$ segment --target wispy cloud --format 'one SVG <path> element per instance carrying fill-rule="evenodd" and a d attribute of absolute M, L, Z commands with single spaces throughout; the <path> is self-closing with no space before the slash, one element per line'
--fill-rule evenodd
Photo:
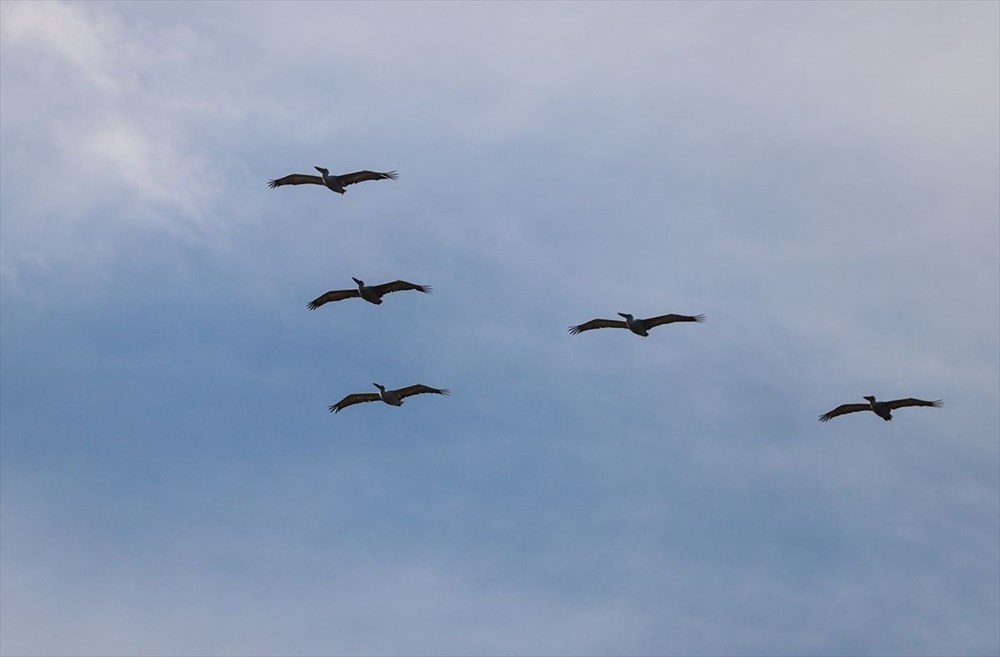
<path fill-rule="evenodd" d="M 69 3 L 2 3 L 1 174 L 2 409 L 2 654 L 989 654 L 997 651 L 1000 358 L 998 5 L 986 3 L 840 4 Z M 355 277 L 431 284 L 435 293 L 305 310 L 305 302 Z M 341 196 L 319 187 L 267 189 L 267 179 L 314 167 L 401 171 L 399 181 L 360 183 Z M 705 313 L 705 324 L 662 327 L 646 338 L 611 330 L 571 337 L 567 326 L 617 313 Z M 369 403 L 332 417 L 325 406 L 374 382 L 450 387 L 451 398 L 413 399 L 400 409 Z M 890 423 L 862 413 L 821 425 L 818 414 L 863 395 L 944 397 L 943 409 L 905 409 Z"/>

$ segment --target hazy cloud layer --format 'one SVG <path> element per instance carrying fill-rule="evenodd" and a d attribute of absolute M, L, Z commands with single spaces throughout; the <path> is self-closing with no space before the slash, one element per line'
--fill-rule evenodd
<path fill-rule="evenodd" d="M 0 239 L 0 429 L 0 653 L 5 655 L 560 654 L 988 655 L 1000 650 L 1000 15 L 996 3 L 4 3 L 0 19 Z M 378 308 L 354 299 L 307 312 L 305 303 L 353 276 L 376 282 L 401 278 L 434 286 L 433 295 L 395 294 Z M 342 197 L 320 188 L 266 188 L 267 179 L 313 168 L 399 170 L 400 180 L 355 185 Z M 617 313 L 705 313 L 706 324 L 662 327 L 645 339 L 612 329 L 569 336 L 567 326 Z M 325 406 L 372 383 L 450 387 L 453 396 L 412 398 L 401 410 L 370 403 L 330 416 Z M 862 413 L 819 424 L 818 414 L 865 396 L 945 398 L 944 409 L 902 409 L 891 424 Z"/>

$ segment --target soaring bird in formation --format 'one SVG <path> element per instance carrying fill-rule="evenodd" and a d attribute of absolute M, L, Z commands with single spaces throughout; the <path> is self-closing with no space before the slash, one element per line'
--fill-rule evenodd
<path fill-rule="evenodd" d="M 627 313 L 618 313 L 625 320 L 595 319 L 580 325 L 569 327 L 570 333 L 575 335 L 585 331 L 602 328 L 626 328 L 636 334 L 644 337 L 648 337 L 648 330 L 661 325 L 679 322 L 704 322 L 704 315 L 687 316 L 687 315 L 670 314 L 644 319 L 638 319 Z"/>
<path fill-rule="evenodd" d="M 402 406 L 405 398 L 419 394 L 430 393 L 444 395 L 450 395 L 449 389 L 437 389 L 421 384 L 417 384 L 395 390 L 388 390 L 383 386 L 377 383 L 372 383 L 380 391 L 376 393 L 354 393 L 348 395 L 337 403 L 329 406 L 329 412 L 338 413 L 346 407 L 356 404 L 380 400 L 392 406 Z"/>
<path fill-rule="evenodd" d="M 395 181 L 398 177 L 397 171 L 383 172 L 377 172 L 365 170 L 341 175 L 330 175 L 328 169 L 315 165 L 316 170 L 320 172 L 320 176 L 308 174 L 291 174 L 278 179 L 270 180 L 267 185 L 271 188 L 287 185 L 313 184 L 324 185 L 329 189 L 340 194 L 344 194 L 346 186 L 365 181 L 389 179 Z"/>
<path fill-rule="evenodd" d="M 874 396 L 863 396 L 869 402 L 865 404 L 860 403 L 844 404 L 818 417 L 820 421 L 826 422 L 835 417 L 846 414 L 863 411 L 871 411 L 886 421 L 891 421 L 892 417 L 891 412 L 896 409 L 911 406 L 942 407 L 942 400 L 928 401 L 912 398 L 899 399 L 888 401 L 877 401 Z"/>
<path fill-rule="evenodd" d="M 331 290 L 310 302 L 308 306 L 309 310 L 314 310 L 326 303 L 351 298 L 359 297 L 370 303 L 378 305 L 382 303 L 381 297 L 386 294 L 399 291 L 414 290 L 425 293 L 431 293 L 431 286 L 419 285 L 405 281 L 399 280 L 379 285 L 367 286 L 362 280 L 352 277 L 358 289 L 340 290 Z"/>
<path fill-rule="evenodd" d="M 313 184 L 320 185 L 340 194 L 344 194 L 348 186 L 359 182 L 379 180 L 397 180 L 397 171 L 381 172 L 365 170 L 332 176 L 326 168 L 315 166 L 320 175 L 294 173 L 268 182 L 270 188 L 291 185 Z M 647 318 L 637 318 L 630 314 L 618 312 L 622 320 L 598 318 L 569 328 L 570 333 L 574 335 L 591 330 L 605 328 L 624 328 L 641 337 L 648 337 L 649 330 L 662 325 L 680 322 L 704 322 L 704 315 L 689 315 L 669 314 Z M 308 303 L 307 308 L 314 310 L 327 303 L 350 298 L 359 298 L 376 305 L 381 305 L 383 295 L 395 292 L 413 290 L 425 293 L 431 292 L 431 287 L 398 280 L 378 285 L 367 286 L 361 279 L 352 277 L 358 289 L 331 290 Z M 350 394 L 328 408 L 331 413 L 338 413 L 348 406 L 379 400 L 391 406 L 401 406 L 407 397 L 427 393 L 450 395 L 449 391 L 418 384 L 390 391 L 378 383 L 373 383 L 379 392 Z M 870 410 L 887 422 L 892 420 L 892 410 L 913 406 L 942 407 L 942 400 L 928 401 L 913 398 L 879 401 L 873 396 L 865 396 L 866 403 L 844 404 L 820 416 L 819 421 L 826 422 L 841 415 Z"/>

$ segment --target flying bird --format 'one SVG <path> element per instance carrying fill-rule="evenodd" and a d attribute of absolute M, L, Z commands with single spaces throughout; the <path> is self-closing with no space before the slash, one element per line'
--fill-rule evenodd
<path fill-rule="evenodd" d="M 576 335 L 584 331 L 602 328 L 626 328 L 636 334 L 644 337 L 648 337 L 648 330 L 661 325 L 679 322 L 704 322 L 704 315 L 687 316 L 687 315 L 670 314 L 644 319 L 634 318 L 630 313 L 618 313 L 625 320 L 595 319 L 580 325 L 569 327 L 570 334 Z"/>
<path fill-rule="evenodd" d="M 874 396 L 863 396 L 869 402 L 865 404 L 860 403 L 844 404 L 819 417 L 820 422 L 826 422 L 835 417 L 846 414 L 863 411 L 871 411 L 886 421 L 891 421 L 892 417 L 891 412 L 896 409 L 910 406 L 939 407 L 943 404 L 942 400 L 928 401 L 912 398 L 899 399 L 888 401 L 877 401 Z"/>
<path fill-rule="evenodd" d="M 377 172 L 365 170 L 341 175 L 330 175 L 328 169 L 315 165 L 316 170 L 320 172 L 320 176 L 308 174 L 291 174 L 278 179 L 270 180 L 267 186 L 274 188 L 285 185 L 316 184 L 325 186 L 329 189 L 340 194 L 344 194 L 346 186 L 365 181 L 389 179 L 395 181 L 398 177 L 397 171 L 383 172 Z"/>
<path fill-rule="evenodd" d="M 382 303 L 382 296 L 389 293 L 401 291 L 414 290 L 425 293 L 431 293 L 431 286 L 419 285 L 405 281 L 399 280 L 379 285 L 367 286 L 362 280 L 352 277 L 358 288 L 349 290 L 331 290 L 310 302 L 307 307 L 312 311 L 326 303 L 351 298 L 359 297 L 370 303 L 377 305 Z"/>
<path fill-rule="evenodd" d="M 356 404 L 381 400 L 387 404 L 394 406 L 402 406 L 404 399 L 410 396 L 426 393 L 449 395 L 450 391 L 446 389 L 437 389 L 421 384 L 417 384 L 395 390 L 388 390 L 383 386 L 377 383 L 372 383 L 380 391 L 376 393 L 356 393 L 350 394 L 337 403 L 329 406 L 329 412 L 338 413 L 346 407 Z"/>

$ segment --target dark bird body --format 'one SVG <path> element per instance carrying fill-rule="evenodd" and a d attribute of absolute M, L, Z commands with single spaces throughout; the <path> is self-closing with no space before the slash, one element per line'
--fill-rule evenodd
<path fill-rule="evenodd" d="M 405 398 L 419 394 L 430 393 L 444 395 L 450 395 L 449 389 L 437 389 L 421 384 L 417 384 L 395 390 L 388 390 L 383 386 L 377 383 L 372 383 L 380 391 L 376 393 L 358 393 L 350 394 L 337 403 L 329 406 L 329 412 L 338 413 L 346 407 L 356 404 L 381 400 L 385 403 L 394 406 L 402 406 Z"/>
<path fill-rule="evenodd" d="M 326 303 L 351 298 L 361 298 L 370 303 L 377 305 L 382 304 L 382 296 L 389 293 L 401 291 L 413 290 L 429 294 L 432 290 L 431 286 L 420 285 L 398 280 L 380 285 L 366 286 L 362 280 L 352 277 L 359 288 L 350 290 L 331 290 L 310 302 L 307 307 L 312 311 Z"/>
<path fill-rule="evenodd" d="M 855 403 L 842 405 L 819 417 L 819 421 L 826 422 L 835 417 L 846 414 L 863 411 L 871 411 L 886 421 L 892 421 L 892 411 L 899 408 L 914 406 L 935 407 L 942 407 L 942 400 L 928 401 L 912 398 L 899 399 L 888 401 L 877 401 L 874 396 L 864 396 L 868 404 Z"/>
<path fill-rule="evenodd" d="M 625 328 L 638 335 L 648 338 L 648 330 L 658 326 L 678 322 L 704 322 L 704 315 L 691 316 L 672 314 L 643 319 L 634 318 L 630 313 L 616 313 L 625 320 L 595 319 L 580 325 L 569 327 L 570 333 L 575 335 L 585 331 L 602 328 Z"/>
<path fill-rule="evenodd" d="M 389 179 L 395 180 L 399 177 L 395 171 L 385 172 L 377 172 L 365 170 L 341 175 L 330 175 L 328 169 L 316 166 L 316 170 L 320 172 L 320 176 L 308 174 L 291 174 L 287 176 L 269 181 L 267 185 L 271 188 L 287 185 L 314 184 L 323 185 L 329 189 L 343 195 L 347 186 L 365 181 Z"/>

